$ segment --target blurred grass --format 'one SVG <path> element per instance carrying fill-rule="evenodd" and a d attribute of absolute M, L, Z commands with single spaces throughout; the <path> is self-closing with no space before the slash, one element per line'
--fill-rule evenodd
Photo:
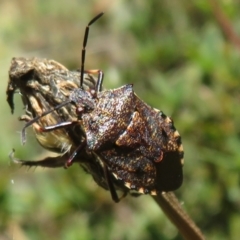
<path fill-rule="evenodd" d="M 184 185 L 176 192 L 187 211 L 210 240 L 223 239 L 238 240 L 240 235 L 240 192 L 239 188 L 240 156 L 239 150 L 240 138 L 240 113 L 239 109 L 240 89 L 240 70 L 239 66 L 240 50 L 223 32 L 208 1 L 137 1 L 65 1 L 48 0 L 50 1 L 2 0 L 0 4 L 0 43 L 1 85 L 2 93 L 0 97 L 1 115 L 0 176 L 0 239 L 137 239 L 182 239 L 175 229 L 157 207 L 150 197 L 144 196 L 137 198 L 128 197 L 118 204 L 113 203 L 108 192 L 96 186 L 92 179 L 76 165 L 66 171 L 62 169 L 20 169 L 9 162 L 8 154 L 14 146 L 18 157 L 25 159 L 39 159 L 44 155 L 49 155 L 37 145 L 30 130 L 28 133 L 28 140 L 26 146 L 21 146 L 19 132 L 22 126 L 16 118 L 23 112 L 20 97 L 16 95 L 16 111 L 12 117 L 6 102 L 5 92 L 11 57 L 26 57 L 33 56 L 53 59 L 72 69 L 79 68 L 84 29 L 88 21 L 100 11 L 106 12 L 103 18 L 91 27 L 87 54 L 86 67 L 90 69 L 101 68 L 105 74 L 104 84 L 106 88 L 118 87 L 126 83 L 134 83 L 135 92 L 149 104 L 162 110 L 174 119 L 177 128 L 181 134 L 185 151 Z M 217 1 L 230 22 L 233 29 L 240 36 L 239 2 L 234 0 L 226 1 Z"/>

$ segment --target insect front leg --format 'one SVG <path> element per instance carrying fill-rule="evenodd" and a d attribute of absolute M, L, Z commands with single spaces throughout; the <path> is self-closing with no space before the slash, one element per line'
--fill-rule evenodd
<path fill-rule="evenodd" d="M 40 125 L 36 125 L 35 128 L 37 128 L 39 132 L 48 132 L 53 131 L 58 129 L 63 128 L 74 125 L 80 123 L 77 121 L 70 121 L 66 122 L 62 122 L 54 125 L 42 127 Z M 30 116 L 24 115 L 19 118 L 20 121 L 26 121 L 27 123 L 26 125 L 33 120 L 29 117 Z M 37 122 L 33 122 L 33 124 L 35 123 Z M 25 133 L 24 136 L 25 138 Z"/>
<path fill-rule="evenodd" d="M 21 136 L 22 144 L 24 145 L 26 141 L 26 128 L 30 126 L 35 123 L 43 117 L 56 110 L 63 107 L 64 106 L 70 103 L 72 101 L 68 100 L 56 106 L 52 109 L 51 109 L 32 119 L 31 120 L 29 119 L 27 120 L 26 118 L 26 123 L 27 122 L 23 128 L 21 132 Z M 21 120 L 25 120 L 25 119 L 19 119 Z"/>
<path fill-rule="evenodd" d="M 53 125 L 44 127 L 40 127 L 39 130 L 41 132 L 48 132 L 62 128 L 63 128 L 74 125 L 80 123 L 77 121 L 70 121 L 68 122 L 63 122 Z"/>

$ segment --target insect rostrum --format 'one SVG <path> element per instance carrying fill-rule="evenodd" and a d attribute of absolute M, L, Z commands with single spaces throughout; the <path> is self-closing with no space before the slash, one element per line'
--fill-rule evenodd
<path fill-rule="evenodd" d="M 69 94 L 69 96 L 62 101 L 57 102 L 47 96 L 41 99 L 47 106 L 41 114 L 36 114 L 33 107 L 29 109 L 35 118 L 21 118 L 28 122 L 23 129 L 23 143 L 25 140 L 25 128 L 40 121 L 40 123 L 37 128 L 37 134 L 41 134 L 47 132 L 51 133 L 57 131 L 67 131 L 72 132 L 75 127 L 79 130 L 77 136 L 79 137 L 75 144 L 78 144 L 77 148 L 71 152 L 71 156 L 64 158 L 66 167 L 70 166 L 81 153 L 86 159 L 90 156 L 90 161 L 94 164 L 88 167 L 90 173 L 93 174 L 104 176 L 107 187 L 111 192 L 113 200 L 117 202 L 119 199 L 115 191 L 116 186 L 125 192 L 132 190 L 139 193 L 156 195 L 157 192 L 174 190 L 181 186 L 182 182 L 183 150 L 180 135 L 173 125 L 173 121 L 162 112 L 149 106 L 144 102 L 134 93 L 133 85 L 129 84 L 116 89 L 102 91 L 103 73 L 101 70 L 84 70 L 85 50 L 90 25 L 103 15 L 101 13 L 94 18 L 87 26 L 83 43 L 82 58 L 79 87 L 73 87 Z M 98 73 L 98 78 L 91 87 L 86 88 L 84 78 L 84 74 L 94 74 Z M 11 80 L 8 87 L 8 102 L 13 110 L 12 91 L 11 87 L 18 82 L 10 77 Z M 55 110 L 57 122 L 51 124 L 48 120 L 41 124 L 42 119 L 46 118 L 49 114 L 53 114 Z M 33 103 L 29 96 L 29 87 L 28 90 L 22 93 L 26 104 L 32 107 Z M 32 161 L 20 162 L 25 165 L 34 165 Z M 96 170 L 99 166 L 101 170 L 100 173 Z M 70 117 L 66 118 L 66 112 L 68 112 Z M 95 181 L 102 186 L 99 179 Z M 18 88 L 22 88 L 22 84 L 18 84 Z M 39 93 L 45 90 L 42 87 Z M 68 138 L 72 139 L 71 135 L 68 134 Z M 35 95 L 38 95 L 35 87 Z M 49 159 L 45 163 L 49 164 Z"/>

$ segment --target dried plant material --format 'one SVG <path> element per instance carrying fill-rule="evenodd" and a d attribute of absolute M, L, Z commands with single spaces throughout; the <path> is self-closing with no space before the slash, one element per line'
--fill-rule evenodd
<path fill-rule="evenodd" d="M 19 119 L 26 122 L 30 121 L 37 116 L 41 116 L 44 112 L 52 109 L 60 103 L 68 99 L 72 90 L 79 87 L 80 71 L 70 71 L 65 67 L 59 63 L 53 60 L 34 58 L 13 58 L 9 72 L 9 81 L 7 89 L 7 100 L 13 113 L 14 107 L 14 100 L 13 102 L 14 93 L 18 91 L 21 95 L 23 103 L 25 107 L 25 113 Z M 59 153 L 58 157 L 48 157 L 40 161 L 14 160 L 24 165 L 31 166 L 54 167 L 64 167 L 66 162 L 85 137 L 80 123 L 70 127 L 57 129 L 47 132 L 40 131 L 44 127 L 67 121 L 77 120 L 76 108 L 73 104 L 68 104 L 60 109 L 45 116 L 38 119 L 38 121 L 33 123 L 32 127 L 36 137 L 41 146 L 53 152 Z M 93 154 L 84 149 L 78 153 L 72 162 L 80 163 L 84 170 L 92 175 L 97 184 L 108 190 L 108 185 L 104 173 L 103 165 L 102 161 Z M 94 77 L 88 74 L 84 74 L 84 89 L 89 90 L 93 89 L 95 85 L 95 81 Z M 128 189 L 111 175 L 110 176 L 116 187 L 125 192 Z"/>

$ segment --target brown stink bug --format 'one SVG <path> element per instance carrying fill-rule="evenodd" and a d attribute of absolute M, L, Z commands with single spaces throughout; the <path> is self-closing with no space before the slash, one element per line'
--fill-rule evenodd
<path fill-rule="evenodd" d="M 73 162 L 77 154 L 84 152 L 91 154 L 100 159 L 102 163 L 107 184 L 114 201 L 118 202 L 119 200 L 115 189 L 115 185 L 112 181 L 112 176 L 130 190 L 142 194 L 148 194 L 155 195 L 159 192 L 164 191 L 171 191 L 180 187 L 182 183 L 183 149 L 180 135 L 173 125 L 173 121 L 161 111 L 151 107 L 137 97 L 133 90 L 133 85 L 129 84 L 116 89 L 108 90 L 102 90 L 103 74 L 101 70 L 84 70 L 86 48 L 89 30 L 89 26 L 102 16 L 102 12 L 90 21 L 86 28 L 83 42 L 82 57 L 82 62 L 80 74 L 80 87 L 75 89 L 70 93 L 69 98 L 53 108 L 28 121 L 22 131 L 22 138 L 23 144 L 26 140 L 25 133 L 25 129 L 53 111 L 58 110 L 69 104 L 75 106 L 77 119 L 69 121 L 63 121 L 56 124 L 40 127 L 39 131 L 44 132 L 50 132 L 59 129 L 71 127 L 75 125 L 81 126 L 83 137 L 78 146 L 66 162 L 64 166 L 69 167 Z M 85 90 L 83 86 L 83 79 L 85 73 L 93 74 L 97 72 L 98 78 L 94 87 L 89 90 Z"/>

